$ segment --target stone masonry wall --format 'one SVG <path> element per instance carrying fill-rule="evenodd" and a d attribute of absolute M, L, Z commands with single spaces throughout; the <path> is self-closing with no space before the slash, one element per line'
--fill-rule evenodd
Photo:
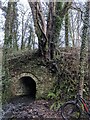
<path fill-rule="evenodd" d="M 36 98 L 45 98 L 49 92 L 52 87 L 53 87 L 53 83 L 55 82 L 56 77 L 50 73 L 50 72 L 42 62 L 39 57 L 35 57 L 38 55 L 36 53 L 32 55 L 29 52 L 28 54 L 24 55 L 26 54 L 20 56 L 12 57 L 12 59 L 9 58 L 8 60 L 8 64 L 10 79 L 10 89 L 12 93 L 13 96 L 19 95 L 23 95 L 25 94 L 22 86 L 20 82 L 20 78 L 27 76 L 32 78 L 36 83 Z M 28 55 L 29 54 L 31 55 Z"/>

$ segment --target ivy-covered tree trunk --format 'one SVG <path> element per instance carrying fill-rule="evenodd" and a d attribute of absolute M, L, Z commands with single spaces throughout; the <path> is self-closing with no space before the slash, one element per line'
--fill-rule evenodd
<path fill-rule="evenodd" d="M 88 84 L 89 88 L 89 101 L 90 99 L 90 1 L 89 3 L 89 23 L 88 36 L 88 76 L 89 86 Z"/>
<path fill-rule="evenodd" d="M 86 57 L 86 53 L 87 39 L 88 26 L 89 16 L 89 5 L 87 1 L 86 6 L 86 11 L 84 17 L 84 21 L 82 31 L 82 41 L 80 55 L 80 70 L 79 79 L 80 77 L 79 82 L 79 93 L 82 97 L 83 95 L 84 81 L 85 69 Z"/>
<path fill-rule="evenodd" d="M 3 60 L 2 65 L 2 76 L 3 74 L 2 80 L 3 88 L 2 93 L 3 91 L 3 96 L 2 96 L 4 100 L 8 98 L 10 94 L 9 93 L 11 92 L 6 90 L 9 88 L 9 82 L 8 69 L 8 65 L 7 58 L 8 60 L 8 55 L 12 49 L 13 50 L 14 50 L 18 48 L 17 43 L 17 38 L 16 40 L 17 36 L 17 27 L 16 20 L 17 22 L 15 10 L 16 6 L 16 2 L 8 2 L 8 4 L 6 14 L 5 26 L 4 37 L 3 53 L 3 57 L 2 60 L 3 58 L 2 62 Z"/>
<path fill-rule="evenodd" d="M 11 27 L 12 31 L 12 38 L 13 46 L 13 50 L 16 50 L 17 52 L 18 48 L 18 19 L 17 18 L 18 14 L 17 11 L 18 13 L 17 6 L 17 2 L 13 2 L 13 10 L 12 11 L 13 15 L 12 20 L 13 18 L 12 23 L 12 29 Z"/>
<path fill-rule="evenodd" d="M 7 44 L 8 51 L 13 50 L 18 50 L 18 45 L 17 41 L 18 42 L 17 37 L 18 31 L 17 32 L 18 28 L 17 11 L 17 3 L 15 2 L 8 2 L 8 6 L 6 11 L 6 15 L 5 19 L 6 17 L 5 24 L 5 32 L 4 43 L 5 47 Z"/>
<path fill-rule="evenodd" d="M 63 21 L 63 19 L 68 10 L 70 9 L 72 2 L 65 2 L 63 5 L 63 2 L 56 2 L 55 7 L 55 13 L 53 15 L 53 23 L 52 36 L 52 42 L 51 42 L 53 45 L 53 54 L 51 59 L 53 59 L 55 56 L 54 55 L 56 48 L 56 47 L 58 43 L 61 29 Z"/>

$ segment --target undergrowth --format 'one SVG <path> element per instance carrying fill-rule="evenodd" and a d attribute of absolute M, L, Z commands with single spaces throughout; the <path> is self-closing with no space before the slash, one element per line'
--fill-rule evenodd
<path fill-rule="evenodd" d="M 63 81 L 59 86 L 56 85 L 52 91 L 50 91 L 47 97 L 49 99 L 53 100 L 53 104 L 51 105 L 50 109 L 58 110 L 63 103 L 70 100 L 74 100 L 76 96 L 77 92 L 77 88 L 78 84 L 76 80 L 74 82 L 67 80 Z M 85 88 L 83 92 L 84 92 L 84 94 L 85 100 L 87 98 L 88 94 L 88 88 L 86 83 L 84 84 Z"/>

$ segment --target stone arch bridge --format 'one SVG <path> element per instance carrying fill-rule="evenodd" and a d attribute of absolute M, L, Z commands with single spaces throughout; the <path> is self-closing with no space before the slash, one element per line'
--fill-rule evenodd
<path fill-rule="evenodd" d="M 40 98 L 45 98 L 49 92 L 52 88 L 56 78 L 56 76 L 52 74 L 48 68 L 44 65 L 43 61 L 41 61 L 40 56 L 39 58 L 37 52 L 33 53 L 32 54 L 29 50 L 28 52 L 25 52 L 21 54 L 14 55 L 10 55 L 8 58 L 8 66 L 9 72 L 8 70 L 10 81 L 10 86 L 9 88 L 11 92 L 12 96 L 23 95 L 29 95 L 33 97 Z"/>

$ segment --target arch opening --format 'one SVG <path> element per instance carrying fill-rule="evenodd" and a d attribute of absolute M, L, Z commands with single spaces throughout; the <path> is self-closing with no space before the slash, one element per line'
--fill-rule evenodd
<path fill-rule="evenodd" d="M 36 83 L 32 78 L 28 76 L 23 76 L 25 77 L 20 78 L 20 81 L 23 86 L 24 92 L 25 95 L 29 97 L 34 98 L 36 97 Z"/>

